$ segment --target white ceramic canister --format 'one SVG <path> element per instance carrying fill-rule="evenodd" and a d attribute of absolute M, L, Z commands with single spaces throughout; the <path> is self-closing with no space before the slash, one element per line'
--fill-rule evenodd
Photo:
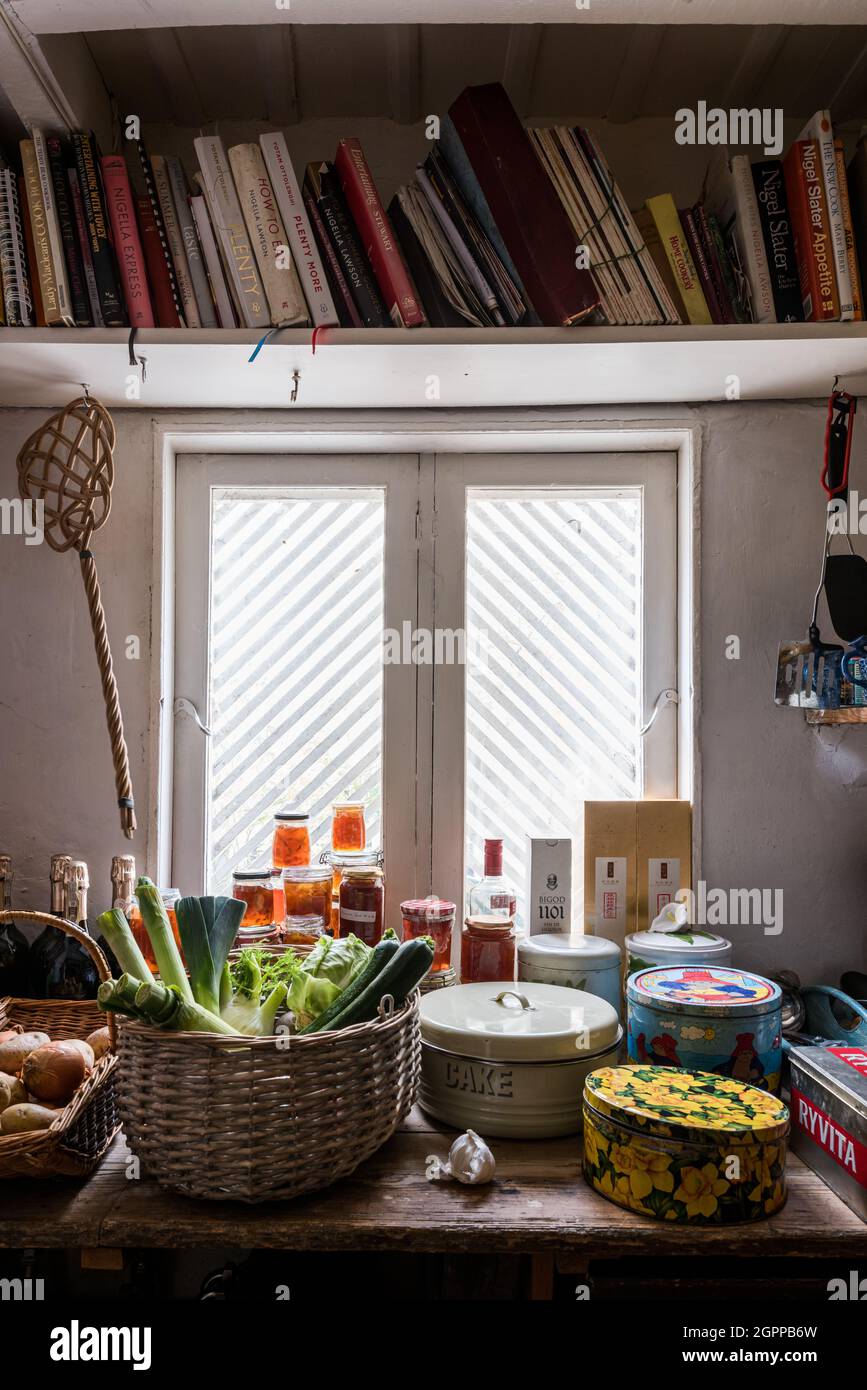
<path fill-rule="evenodd" d="M 730 966 L 732 956 L 732 943 L 725 938 L 707 931 L 688 927 L 678 932 L 656 932 L 651 930 L 627 936 L 625 944 L 626 954 L 626 979 L 636 972 L 654 966 L 700 965 Z"/>
<path fill-rule="evenodd" d="M 568 987 L 596 995 L 611 1004 L 619 1014 L 621 1003 L 621 952 L 618 944 L 602 937 L 580 934 L 567 935 L 541 934 L 518 940 L 518 981 L 543 983 Z"/>
<path fill-rule="evenodd" d="M 429 1114 L 461 1130 L 473 1129 L 483 1137 L 542 1138 L 573 1134 L 580 1129 L 584 1078 L 597 1067 L 616 1064 L 623 1035 L 615 1009 L 604 998 L 568 987 L 530 982 L 473 982 L 428 994 L 421 999 L 422 1064 L 419 1103 Z"/>

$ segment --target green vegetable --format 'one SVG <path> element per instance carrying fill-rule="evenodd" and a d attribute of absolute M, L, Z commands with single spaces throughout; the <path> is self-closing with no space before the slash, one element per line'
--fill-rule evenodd
<path fill-rule="evenodd" d="M 313 1022 L 300 1029 L 301 1033 L 321 1032 L 330 1029 L 334 1019 L 357 998 L 380 973 L 399 948 L 397 936 L 393 934 L 389 937 L 383 937 L 370 954 L 363 969 L 355 978 Z"/>
<path fill-rule="evenodd" d="M 144 876 L 137 879 L 136 894 L 145 927 L 153 949 L 160 976 L 165 985 L 174 986 L 185 1000 L 193 1002 L 193 994 L 160 894 L 151 880 Z"/>
<path fill-rule="evenodd" d="M 237 1035 L 238 1030 L 222 1020 L 219 1016 L 195 1002 L 183 999 L 174 987 L 167 987 L 161 980 L 140 985 L 135 997 L 135 1006 L 140 1018 L 172 1031 L 201 1031 L 232 1035 Z"/>
<path fill-rule="evenodd" d="M 137 993 L 143 982 L 139 979 L 124 973 L 117 979 L 103 982 L 98 986 L 97 1001 L 100 1009 L 123 1014 L 137 1019 L 141 1018 L 135 1004 Z"/>
<path fill-rule="evenodd" d="M 364 968 L 371 953 L 371 948 L 351 934 L 337 940 L 327 936 L 321 937 L 311 952 L 301 963 L 290 984 L 287 1002 L 300 1029 L 312 1022 L 331 1005 Z"/>
<path fill-rule="evenodd" d="M 393 997 L 396 1008 L 400 1008 L 430 968 L 434 957 L 434 943 L 430 937 L 416 937 L 402 943 L 397 951 L 361 994 L 332 1020 L 329 1028 L 334 1031 L 376 1018 L 380 1002 L 385 995 L 389 994 Z"/>
<path fill-rule="evenodd" d="M 241 1033 L 253 1036 L 267 1036 L 273 1033 L 276 1015 L 284 1003 L 287 991 L 285 984 L 277 983 L 263 1001 L 262 996 L 263 988 L 259 952 L 253 949 L 245 949 L 241 953 L 232 973 L 236 989 L 230 1000 L 221 1010 L 221 1018 Z"/>
<path fill-rule="evenodd" d="M 120 909 L 112 909 L 99 915 L 96 924 L 123 970 L 143 983 L 154 977 L 133 935 L 126 917 Z"/>
<path fill-rule="evenodd" d="M 188 987 L 190 991 L 188 1002 L 195 1002 L 216 1016 L 220 1014 L 221 979 L 225 965 L 245 912 L 245 904 L 238 899 L 222 896 L 214 897 L 181 897 L 175 909 L 181 941 L 190 976 Z M 174 979 L 166 979 L 160 962 L 160 973 L 166 984 L 176 984 Z"/>

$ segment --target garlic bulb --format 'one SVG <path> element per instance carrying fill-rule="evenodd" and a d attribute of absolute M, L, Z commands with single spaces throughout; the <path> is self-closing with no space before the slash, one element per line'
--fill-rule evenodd
<path fill-rule="evenodd" d="M 434 1155 L 427 1158 L 429 1180 L 456 1180 L 462 1183 L 472 1185 L 488 1183 L 493 1179 L 496 1168 L 495 1159 L 489 1147 L 474 1131 L 469 1130 L 454 1141 L 449 1152 L 448 1160 L 444 1163 Z"/>

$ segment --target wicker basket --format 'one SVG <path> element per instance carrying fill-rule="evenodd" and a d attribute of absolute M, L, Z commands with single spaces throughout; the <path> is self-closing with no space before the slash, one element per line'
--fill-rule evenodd
<path fill-rule="evenodd" d="M 163 1186 L 196 1198 L 256 1202 L 289 1198 L 327 1186 L 345 1176 L 387 1141 L 414 1103 L 419 1080 L 421 1050 L 417 991 L 403 1008 L 374 1021 L 331 1033 L 246 1039 L 203 1033 L 169 1033 L 123 1018 L 119 1020 L 119 1107 L 127 1142 L 149 1175 Z"/>
<path fill-rule="evenodd" d="M 14 1135 L 0 1135 L 0 1178 L 82 1177 L 88 1175 L 98 1164 L 120 1128 L 114 1094 L 117 1057 L 112 1049 L 99 1062 L 49 1129 Z M 22 1031 L 38 1030 L 47 1033 L 52 1040 L 87 1037 L 93 1030 L 108 1025 L 113 1050 L 116 1039 L 115 1021 L 100 1011 L 95 1001 L 4 998 L 0 1000 L 0 1029 L 15 1027 Z M 103 952 L 90 937 L 68 921 L 42 912 L 0 912 L 0 921 L 54 925 L 80 942 L 91 956 L 102 980 L 111 977 Z"/>

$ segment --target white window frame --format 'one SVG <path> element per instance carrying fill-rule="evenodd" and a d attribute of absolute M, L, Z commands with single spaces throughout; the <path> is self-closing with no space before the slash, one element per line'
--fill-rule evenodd
<path fill-rule="evenodd" d="M 356 411 L 299 411 L 288 428 L 285 413 L 256 418 L 255 426 L 244 412 L 213 416 L 202 412 L 166 413 L 153 421 L 154 467 L 154 564 L 152 594 L 151 735 L 147 869 L 158 881 L 169 882 L 171 867 L 175 674 L 174 670 L 175 494 L 178 459 L 181 454 L 329 454 L 371 452 L 388 454 L 674 452 L 677 465 L 677 794 L 694 800 L 693 861 L 701 862 L 701 769 L 697 739 L 700 656 L 698 609 L 700 490 L 700 428 L 667 412 L 655 422 L 625 408 L 616 424 L 601 418 L 575 421 L 574 412 L 563 409 L 532 411 L 394 412 L 393 416 Z M 424 860 L 431 844 L 417 815 L 417 880 L 420 892 L 429 880 Z M 416 736 L 422 746 L 429 737 L 431 708 L 420 692 Z M 421 775 L 416 786 L 417 807 L 431 807 L 432 789 Z M 426 599 L 422 585 L 419 591 L 420 610 Z"/>

